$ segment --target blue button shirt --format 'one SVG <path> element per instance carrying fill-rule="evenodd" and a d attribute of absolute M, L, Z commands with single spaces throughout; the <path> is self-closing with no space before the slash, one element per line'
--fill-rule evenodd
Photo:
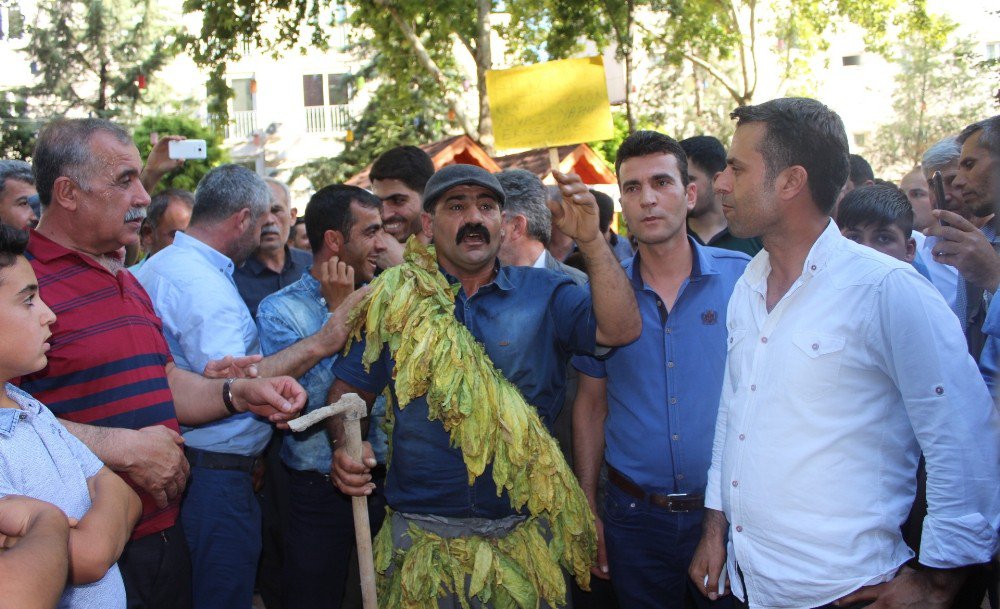
<path fill-rule="evenodd" d="M 496 368 L 521 391 L 527 402 L 535 407 L 546 425 L 550 426 L 563 404 L 567 363 L 572 352 L 593 353 L 596 346 L 596 327 L 589 290 L 574 284 L 569 277 L 549 270 L 526 267 L 499 267 L 495 281 L 482 287 L 471 298 L 459 290 L 455 306 L 455 316 L 484 347 Z M 392 441 L 392 459 L 386 479 L 386 497 L 389 505 L 397 511 L 453 517 L 501 518 L 514 513 L 506 492 L 499 496 L 489 467 L 470 487 L 466 467 L 459 450 L 450 446 L 449 435 L 439 421 L 428 420 L 428 407 L 425 396 L 420 396 L 402 409 L 396 407 Z M 390 382 L 393 363 L 386 348 L 367 374 L 360 360 L 365 346 L 363 342 L 353 344 L 348 354 L 334 364 L 334 374 L 349 384 L 377 394 Z"/>
<path fill-rule="evenodd" d="M 148 293 L 156 311 L 163 323 L 163 332 L 175 362 L 182 369 L 201 374 L 209 360 L 218 359 L 227 355 L 241 356 L 260 353 L 257 328 L 232 279 L 233 263 L 231 259 L 204 243 L 184 233 L 178 232 L 172 245 L 157 253 L 135 273 Z M 181 426 L 187 446 L 209 451 L 252 456 L 262 453 L 271 435 L 271 426 L 267 421 L 251 413 L 242 413 L 194 428 Z"/>
<path fill-rule="evenodd" d="M 326 302 L 322 295 L 319 282 L 307 270 L 299 280 L 263 299 L 258 308 L 257 322 L 259 327 L 262 352 L 266 355 L 272 355 L 319 331 L 330 317 Z M 282 444 L 281 459 L 291 469 L 327 474 L 330 469 L 332 454 L 325 425 L 316 425 L 302 432 L 286 434 Z M 337 358 L 336 354 L 320 361 L 298 379 L 308 395 L 305 411 L 309 412 L 325 405 L 328 391 L 334 380 L 333 365 Z M 369 429 L 369 439 L 378 462 L 385 463 L 387 438 L 381 427 L 386 402 L 380 395 L 373 409 Z"/>
<path fill-rule="evenodd" d="M 651 493 L 703 493 L 706 485 L 727 352 L 726 310 L 731 294 L 750 258 L 744 253 L 699 245 L 689 237 L 693 253 L 691 275 L 682 285 L 669 315 L 659 296 L 641 277 L 639 255 L 623 264 L 636 295 L 642 321 L 642 333 L 637 341 L 617 349 L 603 362 L 587 357 L 574 357 L 573 366 L 590 377 L 607 378 L 608 414 L 605 424 L 606 460 L 611 465 Z"/>
<path fill-rule="evenodd" d="M 1000 302 L 997 298 L 998 294 L 995 293 L 982 326 L 982 331 L 985 336 L 985 343 L 979 359 L 979 365 L 987 385 L 996 403 L 1000 403 Z"/>

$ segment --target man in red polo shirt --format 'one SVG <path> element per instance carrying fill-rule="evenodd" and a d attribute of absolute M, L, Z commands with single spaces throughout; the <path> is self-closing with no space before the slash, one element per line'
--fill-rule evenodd
<path fill-rule="evenodd" d="M 150 200 L 140 180 L 143 165 L 129 134 L 113 123 L 97 119 L 55 121 L 41 131 L 34 154 L 34 170 L 45 217 L 30 237 L 27 254 L 38 278 L 41 298 L 56 312 L 48 367 L 21 380 L 21 387 L 48 405 L 67 427 L 113 470 L 119 472 L 141 495 L 144 513 L 119 561 L 130 607 L 190 607 L 190 562 L 184 537 L 177 524 L 178 506 L 188 472 L 177 421 L 195 426 L 248 410 L 278 423 L 293 417 L 305 401 L 304 391 L 292 378 L 210 380 L 175 367 L 147 293 L 124 267 L 122 247 L 137 242 L 138 230 Z"/>

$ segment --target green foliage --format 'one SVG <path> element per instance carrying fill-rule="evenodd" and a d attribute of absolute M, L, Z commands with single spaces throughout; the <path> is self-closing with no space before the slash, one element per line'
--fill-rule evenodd
<path fill-rule="evenodd" d="M 621 144 L 629 135 L 629 126 L 625 112 L 612 112 L 613 126 L 613 137 L 607 140 L 590 142 L 588 144 L 603 161 L 610 167 L 614 167 L 617 151 Z M 649 128 L 649 125 L 644 125 L 639 128 Z"/>
<path fill-rule="evenodd" d="M 895 120 L 878 128 L 872 143 L 865 151 L 873 165 L 885 168 L 896 166 L 903 169 L 913 166 L 931 144 L 948 135 L 958 133 L 964 126 L 989 114 L 992 89 L 974 51 L 974 42 L 955 36 L 956 25 L 946 18 L 932 18 L 924 31 L 912 31 L 893 47 L 894 59 L 899 68 L 893 100 Z"/>
<path fill-rule="evenodd" d="M 194 191 L 201 178 L 212 168 L 229 160 L 227 154 L 221 147 L 222 141 L 218 134 L 195 119 L 182 116 L 151 116 L 143 119 L 134 131 L 133 137 L 142 159 L 147 158 L 152 146 L 150 139 L 151 133 L 157 133 L 161 136 L 172 135 L 182 135 L 190 139 L 205 139 L 207 146 L 207 160 L 188 160 L 179 168 L 163 177 L 157 187 L 157 191 L 169 188 L 177 188 Z"/>
<path fill-rule="evenodd" d="M 29 160 L 32 153 L 37 132 L 40 127 L 39 123 L 27 117 L 27 104 L 22 94 L 15 90 L 0 91 L 0 158 L 9 159 Z"/>
<path fill-rule="evenodd" d="M 27 29 L 29 41 L 24 52 L 38 65 L 37 84 L 28 91 L 35 113 L 45 116 L 58 116 L 74 110 L 105 118 L 129 119 L 143 95 L 136 82 L 140 74 L 148 79 L 176 54 L 173 32 L 162 24 L 156 13 L 156 3 L 149 0 L 138 2 L 123 0 L 47 0 L 39 4 L 39 19 Z"/>

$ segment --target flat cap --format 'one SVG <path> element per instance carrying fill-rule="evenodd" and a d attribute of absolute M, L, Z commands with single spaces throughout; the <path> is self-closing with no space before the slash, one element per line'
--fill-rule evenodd
<path fill-rule="evenodd" d="M 491 190 L 496 196 L 501 206 L 505 203 L 505 196 L 502 186 L 494 175 L 481 167 L 475 165 L 455 164 L 446 166 L 434 173 L 428 181 L 424 189 L 423 210 L 430 212 L 440 197 L 451 188 L 462 185 L 477 185 Z"/>

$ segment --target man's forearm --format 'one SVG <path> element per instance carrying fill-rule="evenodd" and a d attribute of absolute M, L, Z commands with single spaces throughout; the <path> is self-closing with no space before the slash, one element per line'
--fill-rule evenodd
<path fill-rule="evenodd" d="M 641 331 L 641 322 L 634 293 L 621 265 L 602 235 L 589 242 L 579 242 L 578 245 L 584 257 L 589 278 L 594 314 L 597 324 L 597 341 L 601 346 L 618 346 L 627 344 L 638 338 Z"/>
<path fill-rule="evenodd" d="M 724 512 L 709 508 L 705 508 L 704 513 L 702 527 L 702 535 L 704 539 L 724 544 L 728 533 L 729 524 Z"/>
<path fill-rule="evenodd" d="M 69 530 L 67 518 L 57 507 L 49 505 L 47 509 L 42 510 L 33 516 L 29 525 L 14 547 L 0 553 L 0 609 L 22 609 L 28 607 L 48 608 L 55 607 L 61 595 L 68 571 L 68 540 Z"/>
<path fill-rule="evenodd" d="M 93 497 L 91 507 L 70 534 L 70 574 L 73 584 L 86 584 L 99 580 L 118 559 L 141 512 L 141 504 L 137 495 L 125 483 L 122 479 L 108 469 L 103 469 L 87 481 Z"/>
<path fill-rule="evenodd" d="M 230 415 L 223 402 L 222 394 L 224 379 L 208 379 L 203 376 L 180 368 L 175 365 L 170 365 L 167 370 L 167 377 L 173 398 L 177 419 L 180 424 L 187 426 L 198 426 L 222 419 Z"/>
<path fill-rule="evenodd" d="M 295 379 L 299 379 L 322 359 L 332 354 L 320 343 L 321 334 L 316 334 L 293 344 L 286 348 L 264 358 L 258 365 L 259 374 L 263 377 L 284 376 L 290 376 Z"/>
<path fill-rule="evenodd" d="M 598 481 L 605 443 L 604 428 L 607 411 L 606 396 L 597 395 L 597 390 L 604 390 L 606 386 L 604 380 L 581 375 L 572 414 L 574 469 L 583 491 L 596 515 L 598 508 L 596 502 Z"/>
<path fill-rule="evenodd" d="M 115 471 L 123 471 L 129 468 L 132 463 L 130 455 L 132 442 L 137 432 L 131 429 L 102 427 L 78 423 L 63 419 L 59 420 L 67 430 L 91 450 L 106 466 Z"/>

